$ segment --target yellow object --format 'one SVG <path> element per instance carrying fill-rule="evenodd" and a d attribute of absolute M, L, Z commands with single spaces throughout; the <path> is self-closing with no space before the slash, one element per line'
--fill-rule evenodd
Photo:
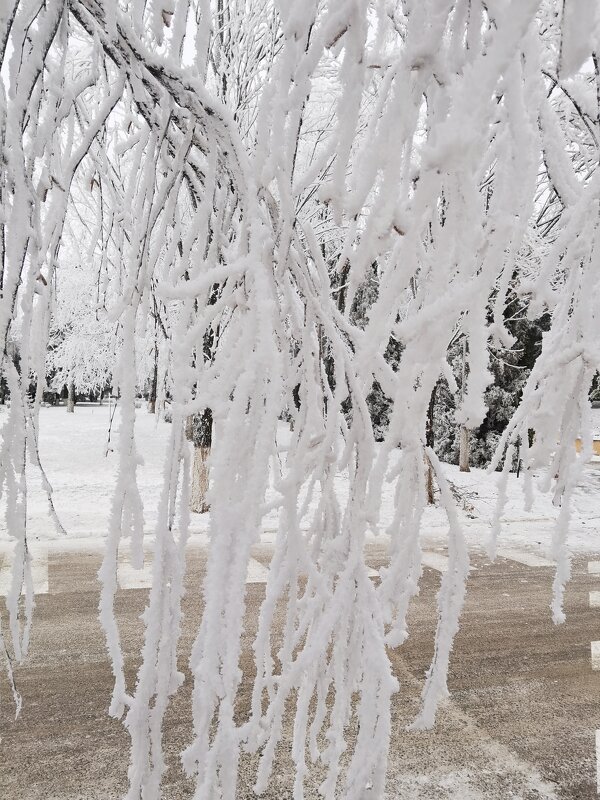
<path fill-rule="evenodd" d="M 596 456 L 600 456 L 600 438 L 594 438 L 593 443 L 593 454 Z M 578 437 L 575 442 L 576 450 L 579 454 L 582 450 L 582 440 Z"/>

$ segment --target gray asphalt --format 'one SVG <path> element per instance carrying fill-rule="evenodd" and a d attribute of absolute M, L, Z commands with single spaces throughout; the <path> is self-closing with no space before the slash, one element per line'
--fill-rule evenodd
<path fill-rule="evenodd" d="M 450 700 L 444 705 L 434 731 L 408 734 L 406 727 L 416 714 L 424 673 L 430 662 L 436 618 L 435 599 L 440 573 L 425 569 L 420 596 L 414 601 L 409 620 L 411 637 L 398 651 L 390 653 L 401 687 L 393 706 L 394 729 L 386 797 L 404 800 L 440 798 L 496 800 L 502 798 L 580 800 L 597 797 L 595 732 L 600 726 L 600 672 L 591 669 L 590 642 L 600 638 L 600 615 L 589 607 L 588 592 L 600 589 L 600 575 L 588 575 L 587 565 L 592 556 L 574 559 L 573 577 L 566 594 L 567 623 L 554 627 L 549 612 L 552 568 L 526 566 L 504 558 L 491 565 L 481 556 L 474 556 L 466 605 L 451 661 Z M 111 672 L 97 615 L 99 553 L 49 554 L 49 594 L 38 596 L 30 657 L 15 673 L 25 703 L 19 720 L 13 722 L 8 687 L 4 677 L 0 684 L 0 799 L 5 800 L 109 800 L 122 797 L 127 788 L 128 738 L 121 724 L 106 714 L 112 686 Z M 169 769 L 164 780 L 163 800 L 182 800 L 193 797 L 193 787 L 179 769 L 179 752 L 189 743 L 191 731 L 189 707 L 190 675 L 167 713 L 165 740 Z M 141 615 L 147 594 L 144 589 L 119 590 L 117 608 L 123 635 L 128 679 L 133 687 L 142 635 Z M 204 553 L 195 550 L 190 556 L 180 663 L 185 670 L 201 607 L 198 588 L 204 566 Z M 264 585 L 248 585 L 248 617 L 242 662 L 245 678 L 240 695 L 240 714 L 244 713 L 251 688 L 252 661 L 251 642 Z M 280 800 L 292 797 L 288 741 L 280 749 L 272 787 L 263 797 Z M 252 798 L 255 759 L 243 759 L 238 794 L 240 800 Z M 385 553 L 372 545 L 368 552 L 370 566 L 381 567 Z M 307 800 L 317 800 L 318 774 L 305 792 Z M 269 549 L 262 545 L 253 554 L 267 564 Z"/>

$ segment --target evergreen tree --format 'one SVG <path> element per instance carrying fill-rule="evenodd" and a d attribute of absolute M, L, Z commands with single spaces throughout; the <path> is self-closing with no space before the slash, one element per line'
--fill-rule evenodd
<path fill-rule="evenodd" d="M 364 330 L 368 322 L 370 310 L 378 298 L 379 282 L 377 264 L 375 261 L 371 266 L 364 281 L 357 291 L 350 314 L 350 322 Z M 371 390 L 366 398 L 376 441 L 383 441 L 388 428 L 393 399 L 386 395 L 378 381 L 374 380 Z M 400 361 L 402 349 L 400 342 L 392 336 L 389 340 L 383 356 L 395 371 Z M 346 416 L 350 417 L 350 407 Z"/>
<path fill-rule="evenodd" d="M 519 404 L 524 385 L 540 351 L 543 332 L 549 328 L 549 316 L 545 315 L 535 320 L 529 320 L 519 312 L 510 317 L 512 303 L 507 308 L 505 315 L 505 326 L 516 341 L 510 349 L 495 345 L 490 346 L 490 370 L 494 378 L 484 396 L 489 411 L 482 424 L 471 432 L 470 464 L 476 467 L 485 467 L 489 465 L 501 434 Z M 459 425 L 455 422 L 454 414 L 459 401 L 451 392 L 447 382 L 443 377 L 439 382 L 436 394 L 434 413 L 434 445 L 439 458 L 450 463 L 458 464 L 459 438 Z M 462 345 L 457 341 L 451 348 L 448 359 L 460 391 L 462 359 Z"/>

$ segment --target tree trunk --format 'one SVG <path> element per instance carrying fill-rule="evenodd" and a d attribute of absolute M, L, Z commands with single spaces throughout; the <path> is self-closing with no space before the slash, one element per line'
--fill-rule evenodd
<path fill-rule="evenodd" d="M 429 458 L 426 455 L 425 459 L 426 469 L 426 488 L 427 502 L 429 505 L 433 505 L 435 501 L 434 492 L 433 469 Z"/>
<path fill-rule="evenodd" d="M 158 348 L 155 343 L 154 354 L 154 359 L 153 374 L 150 389 L 148 400 L 148 413 L 155 414 L 156 412 L 157 387 L 158 381 Z"/>
<path fill-rule="evenodd" d="M 426 446 L 432 450 L 434 447 L 434 415 L 437 387 L 437 383 L 432 390 L 429 404 L 426 425 Z M 434 493 L 433 468 L 429 457 L 426 457 L 426 464 L 427 472 L 426 483 L 427 501 L 429 505 L 433 505 L 435 500 Z"/>
<path fill-rule="evenodd" d="M 73 382 L 70 382 L 68 386 L 67 409 L 67 413 L 74 413 L 75 407 L 75 386 Z"/>
<path fill-rule="evenodd" d="M 206 513 L 211 509 L 206 499 L 209 486 L 209 469 L 208 460 L 210 455 L 212 442 L 212 413 L 211 409 L 206 409 L 202 414 L 189 419 L 186 432 L 187 437 L 193 441 L 194 447 L 194 455 L 190 501 L 191 511 L 198 513 Z"/>
<path fill-rule="evenodd" d="M 464 424 L 461 423 L 459 437 L 459 470 L 462 472 L 470 472 L 469 460 L 470 458 L 470 433 Z M 465 393 L 466 371 L 466 340 L 463 336 L 462 347 L 462 366 L 461 389 L 461 402 L 463 401 Z"/>
<path fill-rule="evenodd" d="M 198 447 L 194 446 L 194 453 L 192 485 L 190 500 L 190 506 L 192 511 L 198 513 L 206 513 L 210 510 L 210 506 L 206 501 L 206 497 L 209 485 L 209 472 L 208 459 L 210 455 L 210 447 Z"/>
<path fill-rule="evenodd" d="M 194 417 L 195 416 L 191 415 L 186 418 L 185 429 L 185 438 L 189 441 L 194 441 Z"/>
<path fill-rule="evenodd" d="M 470 433 L 466 426 L 462 425 L 460 427 L 459 456 L 459 470 L 462 472 L 470 472 L 469 459 L 470 461 Z"/>

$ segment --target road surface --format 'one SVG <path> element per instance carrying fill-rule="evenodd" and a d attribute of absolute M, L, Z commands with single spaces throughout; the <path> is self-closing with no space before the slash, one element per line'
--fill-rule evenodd
<path fill-rule="evenodd" d="M 566 597 L 567 623 L 554 627 L 549 612 L 552 570 L 544 559 L 520 549 L 507 551 L 492 565 L 482 555 L 473 554 L 467 600 L 452 658 L 449 684 L 451 694 L 432 732 L 409 733 L 405 730 L 416 714 L 424 673 L 431 660 L 436 619 L 435 598 L 446 559 L 442 549 L 428 551 L 420 596 L 414 600 L 409 619 L 411 638 L 391 656 L 401 687 L 393 706 L 394 731 L 387 789 L 389 800 L 457 799 L 585 800 L 597 797 L 596 729 L 600 728 L 600 671 L 592 668 L 591 643 L 600 639 L 600 617 L 592 593 L 600 591 L 594 556 L 576 557 Z M 0 683 L 0 799 L 5 800 L 109 800 L 122 797 L 126 789 L 128 738 L 120 722 L 106 715 L 112 687 L 111 673 L 97 616 L 99 551 L 37 553 L 35 579 L 42 594 L 38 595 L 30 658 L 15 673 L 25 703 L 20 718 L 14 722 L 6 678 Z M 122 632 L 129 686 L 133 687 L 143 629 L 140 618 L 147 594 L 148 572 L 120 568 L 117 612 Z M 164 780 L 163 800 L 184 800 L 193 796 L 193 787 L 179 769 L 178 754 L 190 742 L 191 726 L 189 710 L 190 675 L 167 713 L 165 740 L 169 769 Z M 245 678 L 240 697 L 241 714 L 250 695 L 252 666 L 251 641 L 263 592 L 271 546 L 257 545 L 249 574 L 247 627 L 242 662 Z M 201 605 L 199 589 L 205 564 L 205 552 L 201 547 L 189 550 L 185 616 L 180 662 L 185 671 Z M 283 742 L 271 790 L 262 796 L 272 800 L 291 799 L 289 747 Z M 243 758 L 238 800 L 251 799 L 256 759 Z M 384 549 L 369 544 L 367 561 L 375 570 L 385 562 Z M 307 788 L 306 800 L 317 800 L 317 777 Z M 0 571 L 0 595 L 6 588 L 6 568 Z"/>

